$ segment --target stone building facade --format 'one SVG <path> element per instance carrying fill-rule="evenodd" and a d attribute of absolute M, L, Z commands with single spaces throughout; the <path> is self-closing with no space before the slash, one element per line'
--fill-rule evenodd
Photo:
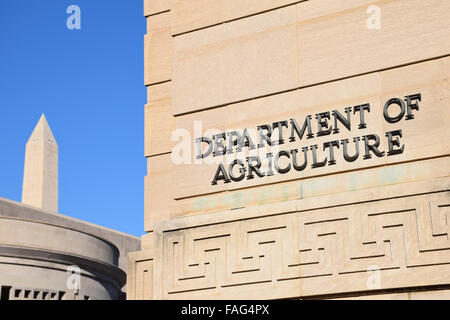
<path fill-rule="evenodd" d="M 260 1 L 144 0 L 144 10 L 148 25 L 145 37 L 145 84 L 148 90 L 148 101 L 145 107 L 145 155 L 148 160 L 148 173 L 145 179 L 145 235 L 141 238 L 142 250 L 129 254 L 128 299 L 207 299 L 370 298 L 403 299 L 450 298 L 450 212 L 449 145 L 450 2 L 438 0 L 310 0 L 306 1 L 276 0 Z"/>

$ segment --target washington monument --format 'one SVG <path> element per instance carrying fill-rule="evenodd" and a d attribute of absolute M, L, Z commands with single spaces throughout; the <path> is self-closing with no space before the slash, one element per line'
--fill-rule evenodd
<path fill-rule="evenodd" d="M 58 212 L 58 147 L 44 114 L 43 113 L 40 119 L 33 131 L 26 145 L 25 161 L 23 185 L 22 199 L 22 203 L 56 213 Z"/>

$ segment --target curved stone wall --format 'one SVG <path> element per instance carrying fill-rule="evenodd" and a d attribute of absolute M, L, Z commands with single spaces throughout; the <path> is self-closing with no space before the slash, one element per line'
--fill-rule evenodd
<path fill-rule="evenodd" d="M 61 215 L 54 215 L 9 201 L 0 202 L 0 300 L 85 300 L 90 299 L 98 300 L 123 299 L 126 280 L 126 265 L 120 262 L 122 256 L 126 256 L 128 250 L 135 250 L 139 243 L 140 239 Z"/>
<path fill-rule="evenodd" d="M 88 267 L 80 268 L 81 273 L 79 277 L 80 285 L 78 290 L 72 287 L 66 285 L 71 282 L 71 275 L 68 271 L 68 261 L 65 263 L 56 263 L 49 260 L 27 259 L 16 257 L 7 257 L 3 256 L 2 248 L 0 248 L 0 268 L 2 282 L 2 299 L 9 300 L 48 300 L 107 300 L 120 298 L 120 289 L 117 284 L 117 280 L 99 272 L 90 271 Z M 4 278 L 2 275 L 8 275 Z"/>
<path fill-rule="evenodd" d="M 47 251 L 52 251 L 74 255 L 90 259 L 98 260 L 107 264 L 116 265 L 119 253 L 116 247 L 109 243 L 103 240 L 86 233 L 60 226 L 48 224 L 43 222 L 29 221 L 0 217 L 0 245 L 14 246 L 41 249 Z"/>

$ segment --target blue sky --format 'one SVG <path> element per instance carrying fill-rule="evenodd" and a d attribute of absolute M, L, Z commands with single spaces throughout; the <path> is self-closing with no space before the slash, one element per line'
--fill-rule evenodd
<path fill-rule="evenodd" d="M 143 82 L 143 36 L 145 32 L 145 20 L 143 16 L 142 0 L 39 0 L 0 0 L 0 197 L 20 201 L 23 175 L 25 144 L 41 114 L 45 113 L 59 147 L 59 205 L 60 213 L 139 236 L 143 233 L 143 180 L 146 173 L 146 165 L 143 148 L 144 132 L 144 106 L 146 99 L 146 91 Z M 81 30 L 69 30 L 66 26 L 67 15 L 66 10 L 69 5 L 78 5 L 81 9 Z"/>

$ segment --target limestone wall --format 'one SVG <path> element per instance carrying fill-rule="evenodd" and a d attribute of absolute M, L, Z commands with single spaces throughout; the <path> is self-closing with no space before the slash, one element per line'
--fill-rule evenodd
<path fill-rule="evenodd" d="M 259 298 L 263 299 L 365 296 L 378 293 L 377 298 L 396 293 L 408 298 L 427 296 L 409 293 L 448 289 L 450 255 L 449 230 L 449 98 L 450 42 L 449 37 L 450 3 L 443 1 L 390 0 L 224 1 L 175 0 L 171 1 L 144 0 L 144 11 L 148 24 L 145 40 L 145 84 L 148 89 L 148 102 L 145 108 L 145 155 L 148 159 L 148 174 L 145 180 L 145 235 L 142 240 L 142 251 L 130 255 L 129 298 L 163 299 L 220 298 Z M 273 127 L 272 141 L 285 140 L 271 147 L 255 147 L 263 160 L 269 152 L 280 155 L 277 164 L 288 171 L 278 170 L 271 176 L 268 165 L 262 164 L 263 177 L 248 178 L 250 168 L 244 163 L 245 177 L 238 181 L 213 181 L 220 163 L 227 170 L 236 158 L 244 160 L 254 154 L 247 145 L 240 152 L 232 143 L 230 154 L 209 155 L 196 164 L 196 137 L 209 137 L 214 143 L 215 135 L 258 128 L 261 124 Z M 292 118 L 302 125 L 310 115 L 313 136 L 300 138 L 291 132 Z M 190 161 L 176 164 L 182 134 L 189 136 Z M 382 26 L 378 29 L 367 28 L 370 6 L 380 9 Z M 292 150 L 296 149 L 300 166 L 306 146 L 307 166 L 293 170 Z M 332 117 L 336 110 L 348 119 L 350 129 Z M 374 134 L 380 139 L 376 152 L 367 146 Z M 333 154 L 324 146 L 333 141 L 337 143 Z M 355 154 L 358 144 L 360 157 L 350 160 L 344 156 Z M 398 119 L 394 119 L 403 103 L 406 112 Z M 381 279 L 376 286 L 369 285 L 373 277 Z M 280 137 L 275 122 L 282 128 L 284 138 Z M 362 111 L 361 106 L 370 106 L 370 110 Z"/>

